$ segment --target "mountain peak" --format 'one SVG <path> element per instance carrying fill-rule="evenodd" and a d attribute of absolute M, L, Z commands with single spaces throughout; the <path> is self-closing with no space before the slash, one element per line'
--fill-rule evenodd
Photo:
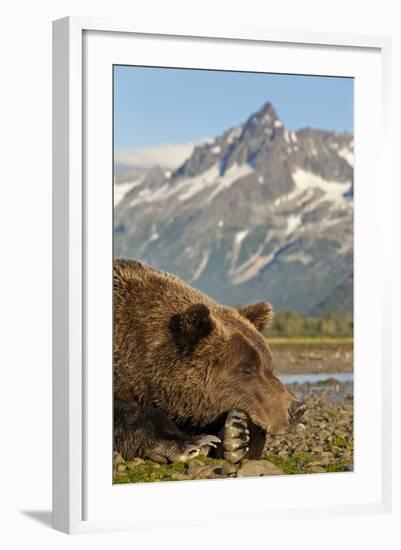
<path fill-rule="evenodd" d="M 266 102 L 259 110 L 257 113 L 258 114 L 263 117 L 263 116 L 267 117 L 268 115 L 271 119 L 275 120 L 279 118 L 276 111 L 272 103 L 270 102 Z"/>
<path fill-rule="evenodd" d="M 274 107 L 271 102 L 266 102 L 261 108 L 250 116 L 245 125 L 246 126 L 280 127 L 283 126 L 281 122 Z"/>

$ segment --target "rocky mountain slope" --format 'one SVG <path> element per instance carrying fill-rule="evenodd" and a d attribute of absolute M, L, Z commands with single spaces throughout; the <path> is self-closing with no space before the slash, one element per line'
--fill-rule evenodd
<path fill-rule="evenodd" d="M 303 313 L 323 314 L 328 311 L 352 314 L 353 236 L 353 135 L 305 128 L 294 133 L 286 129 L 271 104 L 267 103 L 241 126 L 230 129 L 220 136 L 196 147 L 189 159 L 173 173 L 158 168 L 136 173 L 115 184 L 114 231 L 114 255 L 134 258 L 174 273 L 220 302 L 230 304 L 242 304 L 264 299 L 271 301 L 276 309 L 290 309 Z"/>

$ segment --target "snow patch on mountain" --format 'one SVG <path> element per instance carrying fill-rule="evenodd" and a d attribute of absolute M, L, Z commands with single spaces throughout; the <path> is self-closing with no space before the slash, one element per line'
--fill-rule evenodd
<path fill-rule="evenodd" d="M 160 235 L 159 234 L 156 230 L 156 225 L 152 224 L 150 236 L 144 241 L 143 242 L 140 248 L 141 253 L 144 253 L 149 244 L 160 239 Z"/>
<path fill-rule="evenodd" d="M 286 128 L 284 131 L 284 138 L 287 143 L 290 143 L 290 134 L 288 130 Z"/>
<path fill-rule="evenodd" d="M 283 257 L 284 262 L 299 262 L 303 264 L 304 265 L 308 265 L 312 260 L 313 262 L 313 257 L 301 251 L 300 252 L 296 252 L 291 254 L 288 254 Z"/>
<path fill-rule="evenodd" d="M 248 164 L 246 163 L 239 166 L 239 165 L 235 163 L 225 172 L 225 174 L 216 181 L 216 187 L 208 197 L 207 202 L 211 202 L 218 194 L 227 189 L 236 181 L 241 178 L 248 175 L 253 172 L 253 168 Z"/>
<path fill-rule="evenodd" d="M 123 183 L 115 183 L 113 187 L 114 201 L 114 207 L 121 203 L 125 196 L 129 192 L 133 189 L 141 184 L 143 180 L 143 178 L 127 182 Z"/>
<path fill-rule="evenodd" d="M 346 160 L 347 163 L 352 167 L 354 167 L 354 154 L 351 148 L 349 147 L 345 147 L 337 151 L 338 155 Z"/>
<path fill-rule="evenodd" d="M 149 203 L 157 201 L 169 197 L 169 187 L 166 183 L 159 188 L 157 189 L 151 189 L 147 187 L 143 189 L 141 189 L 134 199 L 130 202 L 129 206 L 132 208 L 142 203 Z"/>
<path fill-rule="evenodd" d="M 227 137 L 227 142 L 230 144 L 234 141 L 241 135 L 242 131 L 242 126 L 234 128 L 233 128 L 230 132 Z"/>
<path fill-rule="evenodd" d="M 230 271 L 233 272 L 237 263 L 241 248 L 242 243 L 249 233 L 249 229 L 245 229 L 235 233 L 233 241 L 233 245 L 232 250 L 230 256 L 231 260 L 230 265 Z"/>
<path fill-rule="evenodd" d="M 198 266 L 193 274 L 192 278 L 192 282 L 193 282 L 199 279 L 205 268 L 207 264 L 209 259 L 210 251 L 205 249 L 202 253 L 202 257 L 200 262 Z"/>
<path fill-rule="evenodd" d="M 186 201 L 209 187 L 213 189 L 206 202 L 212 201 L 218 194 L 227 189 L 237 180 L 249 174 L 253 171 L 252 167 L 245 163 L 239 166 L 235 163 L 221 177 L 219 163 L 215 163 L 212 167 L 201 174 L 190 178 L 179 180 L 174 184 L 165 183 L 159 187 L 153 188 L 145 187 L 139 191 L 130 203 L 130 207 L 132 208 L 142 203 L 151 203 L 157 201 L 165 200 L 172 197 L 173 195 L 177 195 L 180 201 Z M 115 190 L 117 189 L 117 204 L 124 198 L 125 194 L 135 187 L 140 185 L 143 181 L 139 181 L 132 184 L 123 184 L 115 185 Z M 120 193 L 117 188 L 124 185 Z"/>
<path fill-rule="evenodd" d="M 325 199 L 337 204 L 337 205 L 345 201 L 344 195 L 349 189 L 351 182 L 344 182 L 328 181 L 313 173 L 304 170 L 300 168 L 297 168 L 292 175 L 295 185 L 299 191 L 304 191 L 311 188 L 320 189 L 325 195 Z"/>
<path fill-rule="evenodd" d="M 274 207 L 277 208 L 281 206 L 290 201 L 300 197 L 301 195 L 305 194 L 310 191 L 307 188 L 306 192 L 304 189 L 295 188 L 294 190 L 289 193 L 285 194 L 282 195 L 275 199 L 273 203 Z"/>
<path fill-rule="evenodd" d="M 301 225 L 302 219 L 300 215 L 290 215 L 287 220 L 287 224 L 286 233 L 288 235 L 292 233 Z"/>
<path fill-rule="evenodd" d="M 235 244 L 240 245 L 244 239 L 245 239 L 249 232 L 249 229 L 245 229 L 236 233 L 235 238 Z"/>
<path fill-rule="evenodd" d="M 251 258 L 249 262 L 245 262 L 245 263 L 241 265 L 232 278 L 232 282 L 236 285 L 241 284 L 253 278 L 259 273 L 261 269 L 265 267 L 270 263 L 271 263 L 280 247 L 278 247 L 272 252 L 266 256 L 261 255 L 260 247 Z"/>
<path fill-rule="evenodd" d="M 177 183 L 175 190 L 180 192 L 178 197 L 180 201 L 185 201 L 207 188 L 214 184 L 219 176 L 220 172 L 219 164 L 214 164 L 210 169 L 195 177 L 186 179 Z"/>

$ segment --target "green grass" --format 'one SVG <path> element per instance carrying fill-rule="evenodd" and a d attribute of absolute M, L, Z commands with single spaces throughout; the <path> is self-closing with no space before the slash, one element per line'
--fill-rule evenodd
<path fill-rule="evenodd" d="M 114 483 L 119 484 L 126 483 L 147 482 L 168 481 L 172 481 L 172 473 L 177 472 L 184 473 L 187 464 L 179 463 L 158 465 L 150 461 L 145 461 L 145 464 L 136 467 L 132 469 L 127 469 L 123 472 L 115 472 L 114 477 Z"/>
<path fill-rule="evenodd" d="M 298 452 L 289 457 L 285 458 L 280 458 L 273 454 L 268 454 L 265 458 L 283 470 L 287 474 L 291 474 L 304 473 L 306 465 L 310 462 L 314 460 L 314 456 L 309 453 L 302 452 Z"/>
<path fill-rule="evenodd" d="M 157 464 L 149 460 L 145 460 L 145 463 L 132 469 L 127 468 L 124 472 L 114 472 L 114 483 L 119 484 L 145 482 L 150 482 L 173 481 L 172 473 L 186 473 L 189 464 L 181 463 Z M 200 455 L 195 459 L 207 465 L 222 465 L 229 462 L 223 459 L 210 458 L 203 455 Z"/>
<path fill-rule="evenodd" d="M 341 448 L 346 448 L 347 446 L 347 442 L 344 437 L 334 436 L 331 442 L 332 445 Z"/>
<path fill-rule="evenodd" d="M 310 453 L 300 452 L 299 453 L 295 453 L 291 456 L 286 458 L 279 458 L 273 454 L 268 454 L 265 458 L 283 470 L 287 474 L 293 474 L 310 473 L 306 468 L 307 464 L 314 461 L 314 457 Z M 321 466 L 327 472 L 343 472 L 348 471 L 348 463 L 344 462 L 339 462 Z"/>
<path fill-rule="evenodd" d="M 164 464 L 160 465 L 145 459 L 145 463 L 132 469 L 127 469 L 123 472 L 114 472 L 114 484 L 174 481 L 173 473 L 186 473 L 189 465 L 184 463 Z M 292 455 L 285 458 L 280 458 L 271 453 L 263 457 L 282 469 L 285 474 L 295 474 L 308 473 L 306 466 L 316 459 L 312 453 L 301 452 L 297 452 Z M 348 464 L 345 462 L 336 462 L 323 467 L 326 472 L 341 472 L 348 471 Z M 231 463 L 223 459 L 210 458 L 203 455 L 199 455 L 196 460 L 208 465 L 218 465 L 229 464 Z M 335 444 L 340 447 L 339 443 L 343 443 L 340 438 L 336 438 Z"/>
<path fill-rule="evenodd" d="M 305 345 L 334 345 L 353 344 L 353 337 L 342 337 L 336 338 L 322 337 L 318 336 L 316 337 L 277 337 L 267 338 L 268 343 L 274 345 L 290 345 L 294 344 Z"/>
<path fill-rule="evenodd" d="M 197 460 L 205 464 L 206 465 L 216 465 L 231 464 L 230 462 L 224 459 L 214 458 L 209 457 L 204 455 L 198 455 L 196 459 Z"/>

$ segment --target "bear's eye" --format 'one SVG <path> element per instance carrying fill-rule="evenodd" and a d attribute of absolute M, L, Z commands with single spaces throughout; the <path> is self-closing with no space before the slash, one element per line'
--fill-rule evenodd
<path fill-rule="evenodd" d="M 255 370 L 253 366 L 248 364 L 244 365 L 242 365 L 242 369 L 245 374 L 249 375 L 253 374 Z"/>

